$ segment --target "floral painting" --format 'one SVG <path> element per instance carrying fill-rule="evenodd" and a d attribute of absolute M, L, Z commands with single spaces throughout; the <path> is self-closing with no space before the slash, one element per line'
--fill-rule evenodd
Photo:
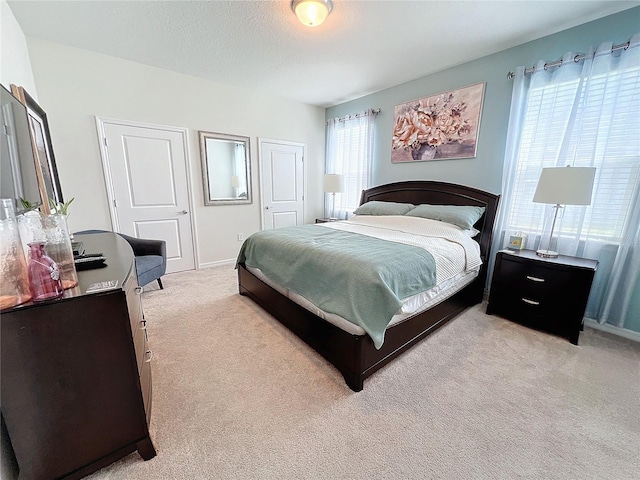
<path fill-rule="evenodd" d="M 446 159 L 469 158 L 475 157 L 484 90 L 484 82 L 463 88 L 404 103 L 394 107 L 394 125 L 391 158 L 392 163 Z"/>

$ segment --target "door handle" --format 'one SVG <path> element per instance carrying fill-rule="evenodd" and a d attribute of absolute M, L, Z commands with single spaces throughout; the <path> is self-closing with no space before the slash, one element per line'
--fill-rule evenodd
<path fill-rule="evenodd" d="M 177 213 L 180 215 L 184 215 L 188 214 L 188 211 L 186 210 L 181 210 L 183 211 Z"/>

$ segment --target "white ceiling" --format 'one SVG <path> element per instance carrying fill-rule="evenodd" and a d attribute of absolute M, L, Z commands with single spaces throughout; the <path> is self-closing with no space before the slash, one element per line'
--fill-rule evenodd
<path fill-rule="evenodd" d="M 299 23 L 290 8 L 290 0 L 136 1 L 85 0 L 81 1 L 41 1 L 21 0 L 7 2 L 26 35 L 40 38 L 223 83 L 261 90 L 286 98 L 323 107 L 335 105 L 566 29 L 638 5 L 638 1 L 591 0 L 585 1 L 528 1 L 334 0 L 333 11 L 323 25 L 312 29 Z"/>

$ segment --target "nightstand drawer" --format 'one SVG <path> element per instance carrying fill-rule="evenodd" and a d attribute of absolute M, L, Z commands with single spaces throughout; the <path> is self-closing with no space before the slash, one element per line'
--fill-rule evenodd
<path fill-rule="evenodd" d="M 561 312 L 558 308 L 556 304 L 547 300 L 543 297 L 537 297 L 522 295 L 518 293 L 508 293 L 492 306 L 493 312 L 504 317 L 536 329 L 554 332 L 563 335 L 565 334 L 564 323 L 559 323 L 555 320 L 558 315 L 564 316 L 566 313 Z"/>

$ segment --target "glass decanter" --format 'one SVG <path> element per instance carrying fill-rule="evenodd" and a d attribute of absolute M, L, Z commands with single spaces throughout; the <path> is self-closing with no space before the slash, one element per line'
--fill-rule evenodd
<path fill-rule="evenodd" d="M 25 257 L 21 242 L 12 199 L 0 199 L 0 310 L 11 308 L 31 300 Z"/>
<path fill-rule="evenodd" d="M 32 298 L 34 302 L 58 298 L 62 296 L 64 292 L 63 284 L 57 264 L 45 253 L 45 242 L 34 242 L 28 244 L 30 249 L 29 254 L 28 275 Z"/>

